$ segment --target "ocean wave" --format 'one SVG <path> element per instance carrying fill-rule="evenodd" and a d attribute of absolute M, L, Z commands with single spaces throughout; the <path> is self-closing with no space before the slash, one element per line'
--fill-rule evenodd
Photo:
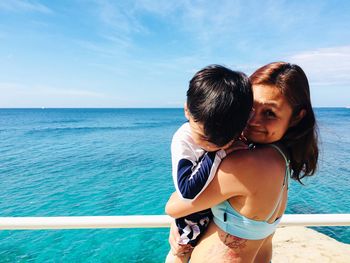
<path fill-rule="evenodd" d="M 67 132 L 84 132 L 103 131 L 123 130 L 127 129 L 127 127 L 111 127 L 107 126 L 103 127 L 91 127 L 87 126 L 85 127 L 64 127 L 44 128 L 39 128 L 30 130 L 26 132 L 27 135 L 41 133 L 51 133 L 60 132 L 58 133 Z"/>
<path fill-rule="evenodd" d="M 172 125 L 169 123 L 135 123 L 134 125 L 122 126 L 106 126 L 96 127 L 92 126 L 74 127 L 54 127 L 38 128 L 32 129 L 26 132 L 25 134 L 27 135 L 47 133 L 55 133 L 76 132 L 91 132 L 108 131 L 129 130 L 137 130 L 146 129 L 157 128 L 165 126 Z"/>
<path fill-rule="evenodd" d="M 79 123 L 85 121 L 84 119 L 68 119 L 66 120 L 58 120 L 46 121 L 42 121 L 38 123 L 40 124 L 64 124 L 75 123 Z"/>

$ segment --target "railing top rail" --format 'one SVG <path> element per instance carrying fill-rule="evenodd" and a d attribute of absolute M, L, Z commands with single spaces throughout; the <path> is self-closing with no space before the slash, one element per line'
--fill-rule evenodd
<path fill-rule="evenodd" d="M 78 216 L 56 217 L 0 217 L 0 230 L 35 230 L 58 229 L 77 229 L 110 228 L 168 228 L 173 219 L 166 215 L 134 215 L 132 216 Z M 287 214 L 282 217 L 280 226 L 350 226 L 350 214 Z"/>

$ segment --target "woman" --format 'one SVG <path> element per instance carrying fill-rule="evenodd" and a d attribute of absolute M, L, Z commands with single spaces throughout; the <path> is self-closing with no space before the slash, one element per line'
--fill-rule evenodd
<path fill-rule="evenodd" d="M 289 177 L 300 182 L 303 177 L 313 175 L 315 171 L 318 157 L 317 137 L 314 113 L 311 105 L 308 81 L 303 71 L 299 66 L 282 62 L 275 62 L 258 69 L 250 78 L 254 94 L 253 114 L 244 133 L 247 139 L 256 145 L 254 149 L 235 152 L 224 159 L 215 177 L 207 189 L 192 203 L 182 202 L 175 193 L 169 199 L 166 209 L 167 213 L 173 217 L 181 217 L 188 214 L 211 207 L 214 215 L 214 219 L 205 235 L 193 251 L 191 257 L 191 262 L 223 262 L 270 262 L 272 255 L 272 238 L 275 230 L 286 208 Z M 173 235 L 170 239 L 173 249 L 177 249 Z"/>

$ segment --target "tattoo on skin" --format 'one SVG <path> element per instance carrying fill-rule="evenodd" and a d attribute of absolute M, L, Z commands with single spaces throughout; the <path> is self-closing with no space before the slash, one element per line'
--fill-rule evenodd
<path fill-rule="evenodd" d="M 240 258 L 239 254 L 231 250 L 229 250 L 225 255 L 225 257 L 223 263 L 232 263 L 237 262 Z"/>
<path fill-rule="evenodd" d="M 223 243 L 230 248 L 235 249 L 242 249 L 246 247 L 246 243 L 247 241 L 248 240 L 237 237 L 231 235 L 226 233 L 224 239 Z"/>
<path fill-rule="evenodd" d="M 246 243 L 248 240 L 237 237 L 231 235 L 226 233 L 223 233 L 219 235 L 219 236 L 222 241 L 223 242 L 219 245 L 213 246 L 208 252 L 208 258 L 211 258 L 213 262 L 219 260 L 223 263 L 229 263 L 235 262 L 240 260 L 240 251 L 246 247 Z"/>
<path fill-rule="evenodd" d="M 188 256 L 188 254 L 191 254 L 194 248 L 195 247 L 193 247 L 189 244 L 185 244 L 187 245 L 179 245 L 179 249 L 180 248 L 176 255 L 177 256 L 181 257 L 184 256 Z"/>

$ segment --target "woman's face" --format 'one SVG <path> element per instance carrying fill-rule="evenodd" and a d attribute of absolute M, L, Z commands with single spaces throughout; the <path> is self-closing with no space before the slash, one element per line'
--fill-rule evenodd
<path fill-rule="evenodd" d="M 249 140 L 256 143 L 262 143 L 262 144 L 275 142 L 281 139 L 289 128 L 292 115 L 292 108 L 287 100 L 277 87 L 266 85 L 253 85 L 253 96 L 254 98 L 252 115 L 244 132 L 245 137 Z"/>

